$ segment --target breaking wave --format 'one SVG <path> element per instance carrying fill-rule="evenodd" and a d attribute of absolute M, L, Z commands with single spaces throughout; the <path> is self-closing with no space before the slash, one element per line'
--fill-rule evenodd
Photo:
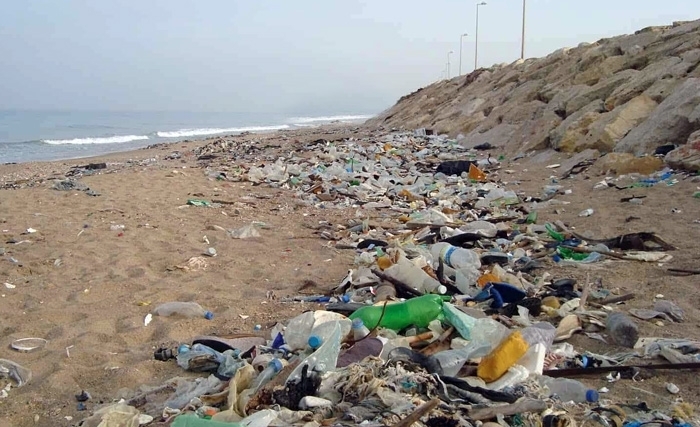
<path fill-rule="evenodd" d="M 202 136 L 219 134 L 224 133 L 255 132 L 261 132 L 288 129 L 289 125 L 280 125 L 276 126 L 257 126 L 233 128 L 211 128 L 189 129 L 183 129 L 175 131 L 162 131 L 156 132 L 156 136 L 163 138 L 174 138 L 196 136 Z"/>
<path fill-rule="evenodd" d="M 83 144 L 98 144 L 121 143 L 142 140 L 147 140 L 150 138 L 145 135 L 125 135 L 121 136 L 101 137 L 73 138 L 75 139 L 62 139 L 58 140 L 50 139 L 44 139 L 40 142 L 53 145 L 63 145 L 70 144 L 74 145 Z"/>
<path fill-rule="evenodd" d="M 331 116 L 309 117 L 299 117 L 290 119 L 291 122 L 298 126 L 298 124 L 307 124 L 319 122 L 346 121 L 356 121 L 365 120 L 374 116 L 370 115 L 338 115 L 336 116 Z"/>

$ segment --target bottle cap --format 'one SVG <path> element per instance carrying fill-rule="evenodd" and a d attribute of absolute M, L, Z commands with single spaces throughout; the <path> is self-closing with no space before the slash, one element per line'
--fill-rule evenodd
<path fill-rule="evenodd" d="M 321 346 L 322 342 L 323 342 L 322 338 L 315 335 L 311 335 L 308 340 L 308 343 L 311 348 L 316 349 Z"/>
<path fill-rule="evenodd" d="M 269 367 L 273 367 L 273 368 L 275 372 L 279 372 L 283 367 L 283 366 L 280 360 L 276 358 L 274 359 L 272 359 L 268 364 Z"/>
<path fill-rule="evenodd" d="M 210 311 L 206 311 L 204 314 L 204 318 L 208 320 L 211 320 L 214 316 L 214 314 Z"/>
<path fill-rule="evenodd" d="M 437 291 L 440 295 L 444 295 L 447 291 L 447 290 L 446 286 L 442 285 L 439 285 L 437 289 Z"/>
<path fill-rule="evenodd" d="M 364 323 L 362 319 L 361 318 L 357 318 L 352 320 L 352 329 L 361 329 L 363 326 L 364 328 Z"/>
<path fill-rule="evenodd" d="M 599 398 L 599 393 L 595 390 L 589 389 L 591 390 L 587 390 L 586 394 L 586 398 L 587 402 L 592 402 L 590 403 L 598 402 Z"/>

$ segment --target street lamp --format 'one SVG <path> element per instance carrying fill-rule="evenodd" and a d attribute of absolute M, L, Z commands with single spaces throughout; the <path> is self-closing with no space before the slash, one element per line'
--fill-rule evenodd
<path fill-rule="evenodd" d="M 460 51 L 459 70 L 459 74 L 461 77 L 462 73 L 462 55 L 463 37 L 469 36 L 467 35 L 469 34 L 465 33 L 460 36 Z"/>
<path fill-rule="evenodd" d="M 449 81 L 450 77 L 450 55 L 455 52 L 451 51 L 449 51 L 447 54 L 447 78 Z"/>
<path fill-rule="evenodd" d="M 522 30 L 521 51 L 521 59 L 524 59 L 525 45 L 525 29 L 526 9 L 526 0 L 523 0 L 522 24 Z"/>
<path fill-rule="evenodd" d="M 478 38 L 479 16 L 479 6 L 483 6 L 488 4 L 486 2 L 476 3 L 476 23 L 475 44 L 475 70 L 477 69 L 478 63 Z"/>

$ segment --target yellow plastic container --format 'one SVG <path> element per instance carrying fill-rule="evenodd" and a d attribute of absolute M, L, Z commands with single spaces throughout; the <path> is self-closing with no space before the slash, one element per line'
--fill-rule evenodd
<path fill-rule="evenodd" d="M 528 343 L 524 339 L 519 331 L 515 331 L 498 345 L 491 353 L 482 359 L 477 368 L 477 375 L 486 382 L 490 383 L 497 380 L 507 372 L 509 368 L 515 364 L 527 351 L 529 347 Z"/>

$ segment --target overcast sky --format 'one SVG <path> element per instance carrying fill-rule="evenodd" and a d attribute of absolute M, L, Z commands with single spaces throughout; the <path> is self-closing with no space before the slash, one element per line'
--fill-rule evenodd
<path fill-rule="evenodd" d="M 463 53 L 463 72 L 471 71 L 474 66 L 475 1 L 451 0 L 276 0 L 189 0 L 86 0 L 3 1 L 0 7 L 0 109 L 87 109 L 133 111 L 156 110 L 306 113 L 376 113 L 393 104 L 399 97 L 440 78 L 446 69 L 447 52 L 453 49 L 451 75 L 458 73 L 460 34 L 467 32 Z M 543 56 L 561 47 L 633 31 L 648 26 L 700 18 L 700 0 L 527 0 L 526 57 Z M 480 8 L 479 41 L 479 65 L 483 66 L 516 60 L 520 54 L 522 0 L 492 0 Z"/>

